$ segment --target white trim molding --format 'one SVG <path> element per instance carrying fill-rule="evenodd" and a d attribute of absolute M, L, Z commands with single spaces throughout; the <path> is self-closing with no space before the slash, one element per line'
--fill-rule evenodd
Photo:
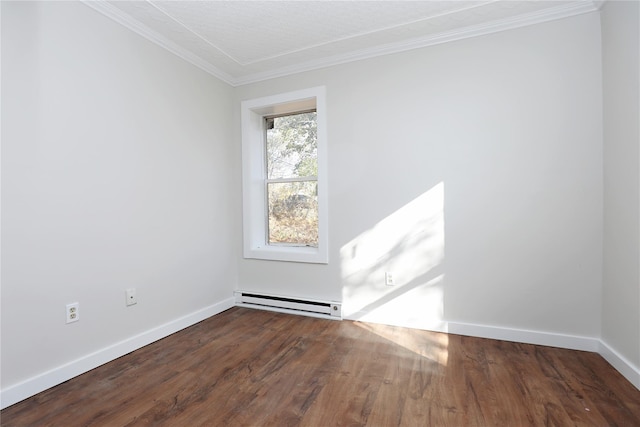
<path fill-rule="evenodd" d="M 64 382 L 129 353 L 168 336 L 228 309 L 235 305 L 235 299 L 232 297 L 179 318 L 137 335 L 129 338 L 38 375 L 19 383 L 0 390 L 0 410 L 18 402 Z"/>
<path fill-rule="evenodd" d="M 120 342 L 14 385 L 0 391 L 0 410 L 100 366 L 122 356 L 222 312 L 237 305 L 235 296 L 222 301 Z M 640 369 L 602 340 L 596 338 L 518 329 L 453 322 L 443 322 L 441 328 L 437 328 L 437 332 L 441 332 L 483 338 L 487 338 L 529 344 L 549 346 L 598 353 L 640 391 Z"/>
<path fill-rule="evenodd" d="M 328 217 L 327 140 L 326 86 L 319 86 L 240 102 L 241 104 L 242 148 L 243 206 L 243 258 L 254 259 L 328 264 Z M 318 247 L 287 246 L 271 245 L 267 243 L 267 218 L 266 189 L 264 117 L 272 115 L 287 114 L 314 108 L 317 112 L 317 135 Z"/>
<path fill-rule="evenodd" d="M 103 0 L 82 0 L 84 4 L 128 29 L 166 50 L 228 84 L 234 86 L 236 85 L 232 76 L 224 72 L 199 56 L 182 47 L 141 23 L 139 21 Z"/>
<path fill-rule="evenodd" d="M 588 2 L 572 3 L 523 15 L 511 17 L 440 33 L 394 43 L 323 58 L 298 64 L 236 78 L 231 84 L 235 86 L 245 85 L 328 67 L 413 50 L 460 40 L 482 36 L 518 28 L 552 21 L 598 11 L 604 2 Z"/>
<path fill-rule="evenodd" d="M 591 337 L 577 336 L 564 334 L 500 327 L 470 324 L 464 323 L 448 322 L 448 333 L 501 340 L 521 343 L 556 347 L 583 351 L 598 352 L 599 348 L 599 339 Z"/>
<path fill-rule="evenodd" d="M 575 16 L 600 10 L 604 1 L 575 1 L 539 11 L 517 16 L 505 18 L 453 30 L 433 34 L 399 42 L 355 51 L 339 55 L 330 56 L 289 66 L 235 76 L 230 75 L 206 60 L 168 39 L 119 9 L 102 0 L 82 0 L 83 3 L 125 27 L 232 86 L 239 86 L 355 61 L 382 56 L 459 40 L 476 37 L 508 30 Z"/>
<path fill-rule="evenodd" d="M 602 340 L 598 338 L 526 330 L 461 323 L 448 322 L 448 333 L 516 342 L 554 347 L 598 353 L 615 369 L 636 387 L 640 390 L 640 369 Z"/>
<path fill-rule="evenodd" d="M 636 366 L 620 354 L 605 342 L 601 340 L 598 352 L 601 356 L 636 387 L 636 388 L 640 390 L 640 367 Z"/>
<path fill-rule="evenodd" d="M 378 320 L 371 312 L 359 311 L 343 316 L 348 320 L 376 323 L 380 323 L 403 327 L 411 327 L 436 332 L 507 341 L 519 343 L 539 345 L 591 352 L 599 352 L 601 345 L 601 341 L 597 338 L 556 333 L 527 330 L 513 328 L 492 326 L 446 321 L 431 322 L 431 326 L 426 326 L 417 323 L 410 325 L 385 321 Z"/>

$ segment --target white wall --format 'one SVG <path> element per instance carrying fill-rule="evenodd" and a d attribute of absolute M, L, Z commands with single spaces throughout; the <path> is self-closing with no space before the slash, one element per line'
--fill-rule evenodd
<path fill-rule="evenodd" d="M 637 112 L 638 100 L 624 91 L 637 75 L 637 43 L 624 32 L 638 30 L 637 15 L 607 4 L 604 11 L 605 151 L 603 208 L 602 93 L 600 18 L 597 13 L 310 72 L 233 89 L 78 3 L 2 3 L 2 395 L 50 369 L 81 364 L 77 360 L 123 342 L 140 343 L 136 337 L 185 323 L 225 305 L 234 288 L 313 298 L 343 300 L 347 317 L 439 330 L 451 325 L 469 324 L 599 338 L 638 367 L 640 355 L 640 297 L 638 287 L 640 186 Z M 330 263 L 319 265 L 241 259 L 239 101 L 319 85 L 327 86 L 329 150 Z M 79 300 L 81 322 L 64 325 L 64 305 Z M 124 288 L 137 287 L 139 304 L 128 309 L 124 305 Z M 383 285 L 385 271 L 393 271 L 397 284 L 393 289 Z M 635 69 L 615 66 L 627 60 Z M 635 48 L 635 57 L 619 52 Z"/>
<path fill-rule="evenodd" d="M 637 368 L 638 388 L 640 385 L 640 159 L 640 4 L 636 2 L 609 1 L 605 3 L 602 13 L 604 104 L 604 264 L 602 340 Z"/>
<path fill-rule="evenodd" d="M 328 266 L 248 260 L 239 263 L 239 289 L 317 298 L 342 299 L 347 317 L 435 329 L 444 328 L 449 321 L 598 338 L 600 330 L 602 259 L 602 136 L 600 29 L 598 12 L 562 20 L 258 83 L 237 88 L 236 109 L 242 100 L 318 85 L 326 85 L 328 116 L 330 259 Z M 397 287 L 384 287 L 384 270 L 395 273 Z"/>
<path fill-rule="evenodd" d="M 3 392 L 21 382 L 152 330 L 230 299 L 236 285 L 240 203 L 236 153 L 232 149 L 232 88 L 80 3 L 2 3 L 2 386 Z M 65 304 L 76 301 L 80 302 L 80 322 L 65 325 Z M 139 303 L 126 309 L 124 289 L 136 286 Z"/>

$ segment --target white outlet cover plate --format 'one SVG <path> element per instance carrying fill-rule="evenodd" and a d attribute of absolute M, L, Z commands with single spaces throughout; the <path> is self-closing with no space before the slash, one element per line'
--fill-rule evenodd
<path fill-rule="evenodd" d="M 75 303 L 71 303 L 66 305 L 66 323 L 70 323 L 75 322 L 79 320 L 79 304 L 80 303 L 76 302 Z"/>
<path fill-rule="evenodd" d="M 136 288 L 130 288 L 126 290 L 126 305 L 129 306 L 137 304 Z"/>

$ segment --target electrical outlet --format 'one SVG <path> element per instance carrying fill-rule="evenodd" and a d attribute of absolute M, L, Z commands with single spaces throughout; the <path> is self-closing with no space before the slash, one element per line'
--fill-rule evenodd
<path fill-rule="evenodd" d="M 74 302 L 66 305 L 66 323 L 70 323 L 75 322 L 79 320 L 79 304 L 78 302 Z"/>
<path fill-rule="evenodd" d="M 137 304 L 136 288 L 130 288 L 126 290 L 126 305 L 129 306 Z"/>
<path fill-rule="evenodd" d="M 390 272 L 385 272 L 385 284 L 388 286 L 394 286 L 394 281 L 393 274 Z"/>

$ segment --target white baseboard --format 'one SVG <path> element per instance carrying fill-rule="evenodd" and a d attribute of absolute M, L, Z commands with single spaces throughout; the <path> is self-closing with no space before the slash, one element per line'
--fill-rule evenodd
<path fill-rule="evenodd" d="M 0 391 L 0 409 L 7 407 L 133 351 L 235 306 L 235 298 L 228 298 L 218 303 L 177 319 L 78 359 Z M 444 322 L 439 327 L 427 329 L 455 334 L 571 349 L 598 353 L 636 387 L 640 390 L 640 370 L 606 343 L 596 338 L 560 334 L 453 322 Z M 360 321 L 366 321 L 366 317 L 359 313 Z"/>
<path fill-rule="evenodd" d="M 508 328 L 461 323 L 453 322 L 448 322 L 448 332 L 453 334 L 466 335 L 475 337 L 486 338 L 523 343 L 563 348 L 575 350 L 598 352 L 600 340 L 596 338 L 553 333 Z"/>
<path fill-rule="evenodd" d="M 14 385 L 0 391 L 0 410 L 7 407 L 95 368 L 165 337 L 228 309 L 234 306 L 236 300 L 232 297 L 179 318 L 137 335 L 124 340 L 53 369 Z"/>
<path fill-rule="evenodd" d="M 483 338 L 487 338 L 522 343 L 533 344 L 585 351 L 598 352 L 600 347 L 600 341 L 596 338 L 536 331 L 465 323 L 440 320 L 436 321 L 418 320 L 394 322 L 390 317 L 376 317 L 375 313 L 359 311 L 347 314 L 345 318 L 349 320 L 377 323 L 427 330 L 435 332 L 441 332 Z"/>
<path fill-rule="evenodd" d="M 640 390 L 640 369 L 634 365 L 611 347 L 600 339 L 594 338 L 559 334 L 515 329 L 486 326 L 449 322 L 448 327 L 449 333 L 517 342 L 577 350 L 594 352 L 599 354 L 629 381 Z"/>
<path fill-rule="evenodd" d="M 632 364 L 632 363 L 603 341 L 600 341 L 600 346 L 598 352 L 599 354 L 638 389 L 640 390 L 640 368 Z"/>

